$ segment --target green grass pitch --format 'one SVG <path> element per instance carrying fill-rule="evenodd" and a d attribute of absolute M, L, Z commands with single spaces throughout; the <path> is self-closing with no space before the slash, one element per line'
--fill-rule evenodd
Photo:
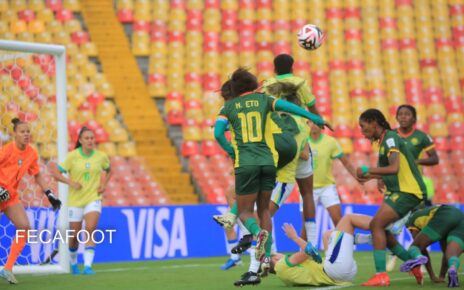
<path fill-rule="evenodd" d="M 145 289 L 176 290 L 180 289 L 193 290 L 202 290 L 239 289 L 232 284 L 243 273 L 247 271 L 249 259 L 247 255 L 244 259 L 244 265 L 233 268 L 227 271 L 223 271 L 218 268 L 226 261 L 227 257 L 219 257 L 200 259 L 124 263 L 96 264 L 94 267 L 97 273 L 95 276 L 73 276 L 69 274 L 45 275 L 17 275 L 19 285 L 6 285 L 4 281 L 0 281 L 0 289 L 15 289 L 40 290 L 65 289 L 74 290 L 93 289 L 97 290 L 114 289 Z M 423 287 L 418 286 L 412 276 L 399 272 L 398 268 L 400 263 L 398 262 L 395 272 L 390 273 L 391 283 L 390 289 L 440 289 L 447 288 L 445 284 L 432 284 L 426 273 L 425 283 Z M 374 272 L 372 252 L 357 252 L 355 256 L 358 264 L 358 273 L 353 286 L 344 288 L 351 289 L 371 289 L 367 287 L 361 287 L 360 283 L 365 282 Z M 254 289 L 292 289 L 287 287 L 276 277 L 272 275 L 264 279 L 260 285 L 243 287 Z M 438 272 L 440 258 L 439 254 L 433 254 L 434 269 Z M 296 289 L 337 289 L 340 287 L 297 287 Z M 464 282 L 463 278 L 461 273 L 460 278 Z"/>

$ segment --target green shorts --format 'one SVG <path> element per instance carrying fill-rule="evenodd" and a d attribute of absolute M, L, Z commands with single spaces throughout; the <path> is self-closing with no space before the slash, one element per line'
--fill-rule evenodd
<path fill-rule="evenodd" d="M 384 202 L 388 205 L 398 214 L 400 218 L 404 217 L 407 213 L 419 205 L 423 201 L 412 194 L 401 192 L 394 192 L 384 196 Z"/>
<path fill-rule="evenodd" d="M 271 192 L 275 186 L 276 176 L 276 167 L 267 165 L 265 166 L 245 166 L 239 167 L 235 169 L 235 188 L 236 194 L 240 195 L 244 195 L 256 193 L 263 191 L 267 191 Z"/>
<path fill-rule="evenodd" d="M 273 136 L 274 138 L 275 148 L 279 156 L 277 168 L 281 168 L 291 162 L 295 158 L 298 149 L 294 134 L 284 132 L 280 134 L 274 134 Z"/>
<path fill-rule="evenodd" d="M 426 226 L 420 231 L 427 236 L 433 241 L 438 241 L 446 238 L 453 229 L 457 228 L 463 219 L 463 216 L 460 210 L 452 206 L 442 205 L 437 210 Z"/>
<path fill-rule="evenodd" d="M 451 241 L 458 243 L 461 248 L 461 250 L 464 250 L 464 221 L 462 218 L 460 222 L 454 229 L 453 229 L 448 233 L 447 242 L 448 243 L 453 242 Z"/>

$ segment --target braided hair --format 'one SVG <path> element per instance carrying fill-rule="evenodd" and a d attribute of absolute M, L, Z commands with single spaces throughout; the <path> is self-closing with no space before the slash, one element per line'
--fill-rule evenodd
<path fill-rule="evenodd" d="M 368 109 L 361 114 L 359 118 L 360 121 L 364 121 L 370 123 L 375 121 L 378 125 L 387 130 L 391 130 L 391 126 L 390 125 L 381 111 L 377 109 Z"/>

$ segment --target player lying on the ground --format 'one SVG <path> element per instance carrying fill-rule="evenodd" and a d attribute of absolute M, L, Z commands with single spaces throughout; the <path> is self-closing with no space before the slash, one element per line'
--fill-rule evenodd
<path fill-rule="evenodd" d="M 271 193 L 275 183 L 277 156 L 274 146 L 267 142 L 273 142 L 272 138 L 266 138 L 267 134 L 265 130 L 269 113 L 274 110 L 287 112 L 302 116 L 322 126 L 325 124 L 323 119 L 316 115 L 312 114 L 293 104 L 282 100 L 278 100 L 267 95 L 255 92 L 258 87 L 257 78 L 245 69 L 238 69 L 232 75 L 230 80 L 233 99 L 226 102 L 215 124 L 214 136 L 221 146 L 231 157 L 234 161 L 238 215 L 245 226 L 257 239 L 256 252 L 256 258 L 262 261 L 263 268 L 269 267 L 272 242 L 268 240 L 268 236 L 272 229 L 272 222 L 269 210 L 269 204 Z M 231 145 L 225 137 L 224 133 L 229 123 L 232 134 Z M 259 225 L 252 214 L 256 202 L 259 219 Z"/>
<path fill-rule="evenodd" d="M 368 230 L 372 217 L 366 215 L 352 214 L 348 214 L 341 219 L 334 230 L 325 232 L 323 237 L 325 253 L 324 263 L 320 264 L 321 261 L 315 253 L 317 253 L 316 249 L 298 236 L 294 228 L 291 224 L 284 224 L 283 229 L 286 235 L 299 246 L 302 251 L 290 255 L 276 254 L 272 256 L 271 270 L 287 285 L 292 286 L 304 286 L 349 285 L 353 280 L 357 272 L 357 264 L 353 257 L 354 237 L 354 232 L 355 228 Z"/>
<path fill-rule="evenodd" d="M 425 264 L 430 277 L 433 282 L 443 282 L 447 272 L 448 274 L 448 287 L 459 287 L 458 275 L 458 271 L 460 264 L 459 257 L 464 249 L 464 214 L 458 209 L 454 207 L 446 205 L 438 205 L 419 210 L 414 213 L 407 222 L 407 226 L 414 238 L 414 240 L 408 251 L 411 258 L 400 266 L 400 270 L 404 272 L 409 270 L 414 266 Z M 442 262 L 439 277 L 436 276 L 432 269 L 429 256 L 426 248 L 436 241 L 440 241 L 443 254 Z"/>

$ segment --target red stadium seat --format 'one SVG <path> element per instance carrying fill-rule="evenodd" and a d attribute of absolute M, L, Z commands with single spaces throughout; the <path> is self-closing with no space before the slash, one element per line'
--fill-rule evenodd
<path fill-rule="evenodd" d="M 464 151 L 464 136 L 455 136 L 450 138 L 450 148 L 452 151 L 457 150 Z"/>
<path fill-rule="evenodd" d="M 354 147 L 354 151 L 369 153 L 372 152 L 372 146 L 370 141 L 364 138 L 358 138 L 360 139 L 355 139 L 353 143 Z"/>
<path fill-rule="evenodd" d="M 454 122 L 450 124 L 448 129 L 449 131 L 450 136 L 464 136 L 464 124 L 459 122 Z"/>
<path fill-rule="evenodd" d="M 193 141 L 184 141 L 182 144 L 181 152 L 183 156 L 188 157 L 195 155 L 198 155 L 200 152 L 199 146 L 197 142 Z"/>
<path fill-rule="evenodd" d="M 224 154 L 222 148 L 218 145 L 216 141 L 206 140 L 207 141 L 203 141 L 201 145 L 202 153 L 203 155 L 207 156 L 211 156 L 219 154 Z"/>

